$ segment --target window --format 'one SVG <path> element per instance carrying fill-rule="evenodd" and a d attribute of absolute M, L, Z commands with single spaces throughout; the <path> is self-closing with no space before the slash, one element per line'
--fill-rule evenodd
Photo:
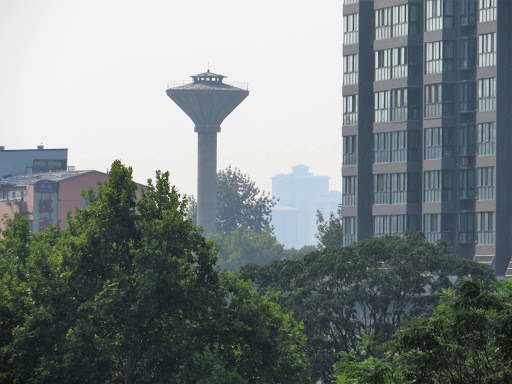
<path fill-rule="evenodd" d="M 441 179 L 442 171 L 424 171 L 424 202 L 440 202 L 441 200 L 442 183 Z"/>
<path fill-rule="evenodd" d="M 418 230 L 418 221 L 416 215 L 395 215 L 385 216 L 379 215 L 373 217 L 374 229 L 374 237 L 393 236 L 398 236 L 403 237 L 406 232 L 414 232 Z"/>
<path fill-rule="evenodd" d="M 445 201 L 451 201 L 453 198 L 454 176 L 452 175 L 454 175 L 453 171 L 442 171 L 442 200 Z"/>
<path fill-rule="evenodd" d="M 357 206 L 357 176 L 349 176 L 347 177 L 343 177 L 343 206 Z"/>
<path fill-rule="evenodd" d="M 390 204 L 389 181 L 389 174 L 375 174 L 374 177 L 374 204 Z"/>
<path fill-rule="evenodd" d="M 418 231 L 418 220 L 416 215 L 390 215 L 390 227 L 392 236 L 398 236 L 403 237 L 406 232 L 414 232 Z"/>
<path fill-rule="evenodd" d="M 395 132 L 391 132 L 391 162 L 403 162 L 408 160 L 408 144 L 407 140 L 408 132 L 406 131 L 397 131 Z"/>
<path fill-rule="evenodd" d="M 453 137 L 451 128 L 442 128 L 439 127 L 435 128 L 426 128 L 424 131 L 424 148 L 425 146 L 424 157 L 426 159 L 434 159 L 447 158 L 452 157 L 453 151 Z"/>
<path fill-rule="evenodd" d="M 478 35 L 478 63 L 479 67 L 492 66 L 496 65 L 496 33 L 487 33 L 489 34 Z"/>
<path fill-rule="evenodd" d="M 473 69 L 476 65 L 476 53 L 475 55 L 476 47 L 476 40 L 471 38 L 463 39 L 459 40 L 460 58 L 459 63 L 461 69 Z"/>
<path fill-rule="evenodd" d="M 390 162 L 390 146 L 389 133 L 388 132 L 384 133 L 374 133 L 374 163 L 385 163 Z"/>
<path fill-rule="evenodd" d="M 477 240 L 478 244 L 494 244 L 495 231 L 495 227 L 494 212 L 479 212 L 475 215 L 477 215 Z"/>
<path fill-rule="evenodd" d="M 419 98 L 418 97 L 418 89 L 414 88 L 410 89 L 404 88 L 399 89 L 394 89 L 390 91 L 383 91 L 374 93 L 375 102 L 374 106 L 375 110 L 375 122 L 397 121 L 418 118 L 417 107 Z"/>
<path fill-rule="evenodd" d="M 476 0 L 460 0 L 460 24 L 463 25 L 473 24 L 476 22 L 477 4 Z"/>
<path fill-rule="evenodd" d="M 357 13 L 355 14 L 344 15 L 344 45 L 357 44 L 358 42 L 358 36 L 359 18 Z"/>
<path fill-rule="evenodd" d="M 496 20 L 496 0 L 479 0 L 479 22 L 485 22 L 492 21 Z"/>
<path fill-rule="evenodd" d="M 391 37 L 391 8 L 384 8 L 375 10 L 375 40 L 387 39 Z"/>
<path fill-rule="evenodd" d="M 358 0 L 344 0 L 343 3 L 344 5 L 357 3 L 360 1 Z"/>
<path fill-rule="evenodd" d="M 357 239 L 357 231 L 356 224 L 357 218 L 355 217 L 343 217 L 342 222 L 343 222 L 342 229 L 343 237 L 342 235 L 343 246 L 347 246 L 351 245 L 355 243 Z"/>
<path fill-rule="evenodd" d="M 496 78 L 488 78 L 484 79 L 478 79 L 478 107 L 479 111 L 488 111 L 495 110 L 496 91 L 495 82 Z"/>
<path fill-rule="evenodd" d="M 404 36 L 417 33 L 417 27 L 419 16 L 419 10 L 417 6 L 404 4 L 402 5 L 375 10 L 375 40 L 387 39 L 394 37 Z"/>
<path fill-rule="evenodd" d="M 407 203 L 407 173 L 392 173 L 391 176 L 391 204 L 402 204 Z"/>
<path fill-rule="evenodd" d="M 343 96 L 343 125 L 356 125 L 358 122 L 358 95 Z"/>
<path fill-rule="evenodd" d="M 476 111 L 476 97 L 475 86 L 474 82 L 459 82 L 459 110 L 464 112 L 465 111 Z"/>
<path fill-rule="evenodd" d="M 407 78 L 408 74 L 408 47 L 402 47 L 398 48 L 392 48 L 392 78 L 396 79 L 399 78 Z"/>
<path fill-rule="evenodd" d="M 343 136 L 343 165 L 357 165 L 357 149 L 356 145 L 357 141 L 357 136 L 353 135 L 354 136 Z"/>
<path fill-rule="evenodd" d="M 425 71 L 427 74 L 444 72 L 453 71 L 454 55 L 454 46 L 452 41 L 435 41 L 437 42 L 425 43 L 425 54 L 426 60 Z"/>
<path fill-rule="evenodd" d="M 405 120 L 408 118 L 407 107 L 408 98 L 407 93 L 409 91 L 405 88 L 403 89 L 395 89 L 391 90 L 391 120 L 394 121 Z"/>
<path fill-rule="evenodd" d="M 374 163 L 400 162 L 416 159 L 417 151 L 417 137 L 416 132 L 400 131 L 394 131 L 396 132 L 374 133 Z"/>
<path fill-rule="evenodd" d="M 495 155 L 495 145 L 496 147 L 495 139 L 496 135 L 495 124 L 496 123 L 492 122 L 490 123 L 486 123 L 478 124 L 477 140 L 478 148 L 478 155 Z"/>
<path fill-rule="evenodd" d="M 425 146 L 424 155 L 424 159 L 437 159 L 442 158 L 442 149 L 443 145 L 442 134 L 442 128 L 428 128 L 424 130 L 424 148 Z"/>
<path fill-rule="evenodd" d="M 387 80 L 391 78 L 391 51 L 392 50 L 388 49 L 383 50 L 375 51 L 375 81 Z"/>
<path fill-rule="evenodd" d="M 425 48 L 425 61 L 426 59 L 425 72 L 428 73 L 435 73 L 442 72 L 442 51 L 443 41 L 436 41 L 438 42 L 426 43 Z"/>
<path fill-rule="evenodd" d="M 477 178 L 478 200 L 490 200 L 495 199 L 495 190 L 494 167 L 483 167 L 481 168 L 477 168 Z"/>
<path fill-rule="evenodd" d="M 470 200 L 474 199 L 476 195 L 475 184 L 475 173 L 474 169 L 462 169 L 458 171 L 458 196 L 460 200 Z"/>
<path fill-rule="evenodd" d="M 52 171 L 59 171 L 66 170 L 67 164 L 67 160 L 58 160 L 38 159 L 33 160 L 33 165 L 32 169 L 34 173 L 40 173 Z"/>
<path fill-rule="evenodd" d="M 424 171 L 424 202 L 435 202 L 448 201 L 452 200 L 452 192 L 453 188 L 452 171 L 442 171 L 437 170 L 433 171 Z"/>
<path fill-rule="evenodd" d="M 375 122 L 384 122 L 390 120 L 390 91 L 383 91 L 374 93 L 375 103 Z"/>
<path fill-rule="evenodd" d="M 453 21 L 453 4 L 452 0 L 426 0 L 425 5 L 426 31 L 432 31 L 444 29 L 452 27 Z"/>
<path fill-rule="evenodd" d="M 445 84 L 426 84 L 425 87 L 425 117 L 433 117 L 447 115 L 451 115 L 453 112 L 453 94 L 451 85 Z"/>
<path fill-rule="evenodd" d="M 423 226 L 426 239 L 428 242 L 433 243 L 441 239 L 441 214 L 424 214 L 424 221 Z"/>
<path fill-rule="evenodd" d="M 401 6 L 396 6 L 392 8 L 392 24 L 393 22 L 392 35 L 393 37 L 404 36 L 408 35 L 408 5 L 399 5 Z"/>
<path fill-rule="evenodd" d="M 474 214 L 471 212 L 462 212 L 458 214 L 457 237 L 457 241 L 460 243 L 472 243 L 475 241 L 474 218 Z"/>
<path fill-rule="evenodd" d="M 375 216 L 373 217 L 374 225 L 374 236 L 377 237 L 382 237 L 390 234 L 390 216 Z"/>
<path fill-rule="evenodd" d="M 406 78 L 408 74 L 408 51 L 407 47 L 402 47 L 396 48 L 375 51 L 375 81 L 387 80 L 394 78 Z"/>
<path fill-rule="evenodd" d="M 458 128 L 458 156 L 475 156 L 475 126 L 471 125 L 464 125 Z"/>
<path fill-rule="evenodd" d="M 353 85 L 358 83 L 358 54 L 353 54 L 355 55 L 350 55 L 344 56 L 344 64 L 343 68 L 344 72 L 343 81 L 344 85 Z"/>

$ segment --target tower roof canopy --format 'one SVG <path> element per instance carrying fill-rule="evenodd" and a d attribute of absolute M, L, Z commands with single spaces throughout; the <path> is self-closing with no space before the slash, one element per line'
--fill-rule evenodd
<path fill-rule="evenodd" d="M 217 82 L 222 82 L 225 77 L 226 79 L 226 76 L 218 74 L 212 73 L 208 68 L 207 72 L 190 76 L 193 78 L 194 82 L 214 82 L 219 81 Z"/>

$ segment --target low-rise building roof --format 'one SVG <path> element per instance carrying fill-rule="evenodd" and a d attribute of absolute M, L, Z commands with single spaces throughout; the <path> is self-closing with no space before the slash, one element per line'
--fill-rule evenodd
<path fill-rule="evenodd" d="M 82 175 L 88 173 L 93 172 L 97 172 L 99 171 L 87 170 L 79 170 L 77 171 L 64 171 L 50 172 L 40 173 L 25 175 L 19 175 L 11 176 L 0 179 L 0 189 L 6 186 L 12 187 L 13 186 L 23 186 L 35 184 L 38 181 L 53 181 L 57 182 Z"/>

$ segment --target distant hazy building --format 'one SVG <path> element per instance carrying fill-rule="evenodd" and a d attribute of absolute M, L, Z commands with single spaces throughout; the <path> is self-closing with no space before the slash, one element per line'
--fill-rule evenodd
<path fill-rule="evenodd" d="M 309 167 L 302 165 L 297 165 L 292 168 L 292 174 L 278 174 L 272 178 L 272 195 L 279 199 L 278 204 L 273 208 L 272 221 L 277 239 L 288 248 L 299 248 L 305 245 L 312 245 L 317 243 L 315 236 L 317 231 L 316 224 L 316 213 L 319 209 L 326 217 L 331 212 L 335 212 L 341 201 L 341 192 L 329 191 L 329 176 L 315 176 L 309 172 Z"/>
<path fill-rule="evenodd" d="M 67 170 L 68 149 L 44 149 L 44 145 L 39 145 L 36 149 L 6 150 L 4 146 L 0 146 L 0 178 L 13 175 L 20 175 L 45 172 L 54 171 L 63 171 Z"/>

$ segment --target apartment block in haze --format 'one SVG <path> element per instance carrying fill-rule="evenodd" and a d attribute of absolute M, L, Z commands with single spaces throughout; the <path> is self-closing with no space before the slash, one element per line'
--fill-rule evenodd
<path fill-rule="evenodd" d="M 345 246 L 372 236 L 401 235 L 408 231 L 423 231 L 430 242 L 446 240 L 454 252 L 462 257 L 491 265 L 499 276 L 508 274 L 512 251 L 512 77 L 512 50 L 509 45 L 512 37 L 512 0 L 344 0 L 343 11 L 344 26 L 343 47 L 343 241 Z"/>

